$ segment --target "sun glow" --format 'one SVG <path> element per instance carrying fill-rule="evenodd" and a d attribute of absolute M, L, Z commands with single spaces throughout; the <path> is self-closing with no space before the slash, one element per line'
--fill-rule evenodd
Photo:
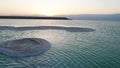
<path fill-rule="evenodd" d="M 54 16 L 54 13 L 50 12 L 51 11 L 48 11 L 41 13 L 46 16 Z"/>
<path fill-rule="evenodd" d="M 54 16 L 55 14 L 55 12 L 48 10 L 44 10 L 46 11 L 42 11 L 41 14 L 47 16 Z"/>

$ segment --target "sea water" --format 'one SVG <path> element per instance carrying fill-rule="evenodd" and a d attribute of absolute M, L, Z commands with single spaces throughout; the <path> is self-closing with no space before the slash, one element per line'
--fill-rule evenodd
<path fill-rule="evenodd" d="M 0 43 L 1 43 L 8 40 L 12 40 L 24 38 L 40 38 L 44 39 L 48 41 L 52 44 L 51 48 L 46 52 L 42 54 L 36 56 L 24 57 L 18 57 L 20 58 L 15 57 L 11 57 L 0 53 L 0 68 L 120 68 L 120 21 L 106 21 L 98 20 L 100 21 L 84 20 L 27 20 L 7 19 L 0 19 L 0 26 L 6 26 L 23 27 L 27 27 L 34 26 L 32 27 L 39 26 L 66 26 L 75 27 L 90 28 L 95 29 L 95 31 L 87 32 L 70 32 L 63 30 L 56 30 L 52 29 L 48 30 L 42 30 L 38 29 L 34 30 L 0 30 Z"/>

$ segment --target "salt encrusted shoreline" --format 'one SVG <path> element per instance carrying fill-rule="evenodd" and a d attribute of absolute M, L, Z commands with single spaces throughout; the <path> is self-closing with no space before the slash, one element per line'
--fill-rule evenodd
<path fill-rule="evenodd" d="M 30 30 L 50 30 L 48 29 L 57 30 L 64 30 L 70 32 L 91 32 L 96 30 L 91 28 L 77 27 L 72 27 L 68 26 L 70 27 L 66 26 L 27 26 L 21 27 L 7 26 L 0 26 L 0 30 L 19 30 L 17 31 L 21 30 L 19 31 L 23 30 L 21 31 Z"/>

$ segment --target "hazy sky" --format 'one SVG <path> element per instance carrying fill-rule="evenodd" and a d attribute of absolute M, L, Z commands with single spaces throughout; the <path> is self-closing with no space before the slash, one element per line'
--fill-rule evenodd
<path fill-rule="evenodd" d="M 75 14 L 107 14 L 120 13 L 120 0 L 0 0 L 0 14 L 6 15 L 9 14 L 7 15 L 18 14 L 28 14 L 35 15 L 33 14 L 38 15 L 62 15 L 66 14 L 64 15 Z"/>

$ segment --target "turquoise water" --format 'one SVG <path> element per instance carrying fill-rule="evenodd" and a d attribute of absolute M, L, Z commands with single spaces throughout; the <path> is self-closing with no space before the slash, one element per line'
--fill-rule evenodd
<path fill-rule="evenodd" d="M 9 40 L 24 38 L 42 38 L 49 41 L 52 45 L 52 47 L 46 52 L 37 56 L 26 57 L 18 58 L 8 56 L 0 53 L 0 68 L 120 68 L 120 21 L 98 21 L 80 20 L 71 20 L 67 21 L 63 20 L 22 20 L 7 20 L 1 19 L 0 22 L 0 26 L 16 26 L 14 27 L 30 26 L 72 26 L 76 27 L 91 28 L 96 30 L 92 32 L 68 32 L 64 30 L 23 30 L 19 31 L 15 30 L 0 30 L 0 42 L 3 42 Z"/>

